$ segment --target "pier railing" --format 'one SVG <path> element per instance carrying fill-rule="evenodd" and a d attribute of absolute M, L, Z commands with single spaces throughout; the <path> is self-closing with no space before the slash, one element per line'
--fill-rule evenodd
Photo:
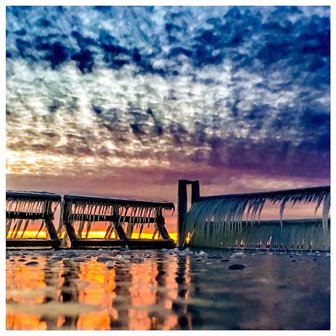
<path fill-rule="evenodd" d="M 163 210 L 174 210 L 174 204 L 170 202 L 157 202 L 138 200 L 119 199 L 108 197 L 73 195 L 64 195 L 63 200 L 61 195 L 45 192 L 28 192 L 6 191 L 6 248 L 32 247 L 41 248 L 57 248 L 61 246 L 66 246 L 69 238 L 72 248 L 126 247 L 135 248 L 168 248 L 176 246 L 170 237 L 165 226 L 165 219 L 163 215 Z M 90 234 L 96 223 L 100 223 L 97 229 L 101 231 L 101 225 L 105 225 L 104 237 L 94 238 Z M 61 203 L 59 225 L 56 231 L 54 224 L 55 210 Z M 146 232 L 152 238 L 144 238 L 144 227 Z"/>
<path fill-rule="evenodd" d="M 96 247 L 128 246 L 129 248 L 170 247 L 174 246 L 174 242 L 170 238 L 165 226 L 165 220 L 161 211 L 174 209 L 174 204 L 169 202 L 155 202 L 135 200 L 117 199 L 108 197 L 104 197 L 73 195 L 64 195 L 64 200 L 62 220 L 71 242 L 71 246 L 75 248 Z M 105 223 L 106 227 L 105 235 L 103 239 L 93 239 L 89 237 L 91 228 L 98 222 Z M 140 238 L 145 226 L 152 227 L 153 234 L 151 239 Z M 138 229 L 137 238 L 134 238 L 134 229 Z M 154 239 L 157 234 L 158 239 Z"/>
<path fill-rule="evenodd" d="M 61 242 L 54 227 L 53 222 L 55 210 L 61 201 L 61 196 L 57 194 L 45 192 L 24 192 L 6 191 L 6 248 L 27 247 L 59 247 Z M 29 226 L 36 226 L 36 231 L 28 238 L 24 238 L 26 231 Z M 41 231 L 45 226 L 46 230 L 46 238 L 39 238 Z"/>

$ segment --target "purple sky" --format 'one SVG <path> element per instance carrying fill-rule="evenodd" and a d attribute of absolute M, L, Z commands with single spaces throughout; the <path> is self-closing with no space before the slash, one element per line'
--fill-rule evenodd
<path fill-rule="evenodd" d="M 7 62 L 6 124 L 7 128 L 7 189 L 40 190 L 61 193 L 75 193 L 172 201 L 176 202 L 177 180 L 181 178 L 199 179 L 204 194 L 254 191 L 330 184 L 330 7 L 31 7 L 7 7 Z"/>

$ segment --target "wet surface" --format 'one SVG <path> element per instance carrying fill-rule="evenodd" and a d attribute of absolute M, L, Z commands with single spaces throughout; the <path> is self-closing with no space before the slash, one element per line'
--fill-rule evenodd
<path fill-rule="evenodd" d="M 108 250 L 10 251 L 6 252 L 6 298 L 7 306 L 6 323 L 7 329 L 114 329 L 147 330 L 192 329 L 330 329 L 330 254 L 323 252 L 306 253 L 286 252 L 199 250 L 174 250 L 156 251 Z"/>

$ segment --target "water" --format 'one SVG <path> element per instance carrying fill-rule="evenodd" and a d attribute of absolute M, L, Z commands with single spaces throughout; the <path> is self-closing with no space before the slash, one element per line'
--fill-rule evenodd
<path fill-rule="evenodd" d="M 6 300 L 7 304 L 6 323 L 7 329 L 96 329 L 163 330 L 192 329 L 330 329 L 330 253 L 248 251 L 210 250 L 176 250 L 151 250 L 138 251 L 124 250 L 111 250 L 7 251 Z"/>

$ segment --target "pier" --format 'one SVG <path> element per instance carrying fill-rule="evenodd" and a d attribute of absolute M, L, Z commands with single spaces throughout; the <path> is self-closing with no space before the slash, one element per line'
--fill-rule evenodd
<path fill-rule="evenodd" d="M 6 191 L 6 248 L 57 248 L 61 245 L 61 240 L 57 233 L 53 223 L 55 210 L 61 201 L 61 196 L 57 194 L 46 192 L 26 192 Z M 24 234 L 27 228 L 32 225 L 39 225 L 35 238 L 23 238 Z M 39 234 L 45 226 L 47 239 L 38 238 Z"/>
<path fill-rule="evenodd" d="M 55 248 L 66 247 L 66 242 L 70 243 L 70 247 L 74 249 L 97 248 L 114 248 L 127 247 L 131 249 L 166 248 L 175 248 L 175 243 L 170 237 L 165 225 L 165 219 L 163 215 L 163 210 L 174 210 L 174 204 L 170 202 L 157 202 L 138 200 L 119 199 L 108 197 L 77 195 L 68 194 L 63 196 L 47 192 L 28 192 L 6 191 L 6 248 Z M 98 223 L 104 223 L 106 227 L 104 238 L 96 239 L 89 237 L 90 231 Z M 33 225 L 39 225 L 35 238 L 24 238 L 25 233 Z M 59 227 L 55 229 L 55 210 L 60 205 Z M 152 239 L 142 238 L 143 230 L 146 226 L 152 233 Z M 46 238 L 39 238 L 40 232 L 45 227 Z M 137 238 L 134 238 L 134 232 L 137 228 Z"/>
<path fill-rule="evenodd" d="M 245 193 L 200 196 L 200 188 L 199 181 L 180 180 L 178 186 L 178 238 L 179 246 L 184 246 L 208 248 L 227 248 L 232 249 L 241 248 L 287 250 L 319 250 L 330 251 L 330 221 L 329 217 L 330 203 L 330 186 L 320 186 L 303 188 Z M 293 206 L 300 203 L 311 204 L 316 208 L 311 218 L 283 220 L 283 213 L 286 205 Z M 260 217 L 266 202 L 273 204 L 279 204 L 279 220 L 261 220 Z M 191 186 L 190 199 L 191 206 L 188 210 L 188 186 Z M 319 207 L 323 210 L 320 218 L 314 218 Z"/>
<path fill-rule="evenodd" d="M 73 195 L 64 195 L 63 215 L 62 219 L 71 243 L 71 248 L 106 248 L 113 247 L 144 248 L 171 248 L 175 246 L 174 242 L 170 238 L 165 226 L 165 219 L 162 214 L 162 210 L 170 210 L 174 209 L 174 204 L 167 202 L 155 202 L 136 200 L 114 199 L 116 198 Z M 104 239 L 94 239 L 88 238 L 90 228 L 98 222 L 106 222 L 106 230 Z M 151 227 L 153 232 L 152 239 L 144 239 L 140 237 L 145 226 Z M 133 232 L 135 228 L 139 229 L 138 238 L 133 238 Z M 157 240 L 154 236 L 158 236 Z"/>

